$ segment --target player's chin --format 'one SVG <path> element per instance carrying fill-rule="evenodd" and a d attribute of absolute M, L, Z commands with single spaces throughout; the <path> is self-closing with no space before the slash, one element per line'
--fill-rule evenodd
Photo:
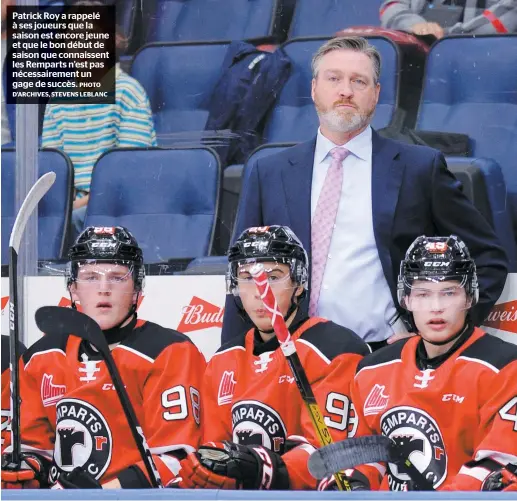
<path fill-rule="evenodd" d="M 123 316 L 118 315 L 114 312 L 109 312 L 103 311 L 101 312 L 97 312 L 93 315 L 91 315 L 93 319 L 100 327 L 103 331 L 111 328 L 115 326 L 120 323 L 123 318 Z"/>
<path fill-rule="evenodd" d="M 268 331 L 272 329 L 272 325 L 270 320 L 269 317 L 265 316 L 257 315 L 253 314 L 251 318 L 254 325 L 261 331 Z"/>
<path fill-rule="evenodd" d="M 419 333 L 423 339 L 432 342 L 441 342 L 450 338 L 454 333 L 452 324 L 447 323 L 442 326 L 441 330 L 438 330 L 427 325 L 423 329 L 419 330 Z"/>

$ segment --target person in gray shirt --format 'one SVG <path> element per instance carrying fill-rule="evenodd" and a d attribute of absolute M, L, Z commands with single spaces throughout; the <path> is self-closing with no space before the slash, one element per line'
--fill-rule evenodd
<path fill-rule="evenodd" d="M 446 35 L 465 34 L 490 34 L 517 33 L 517 0 L 385 0 L 381 6 L 380 13 L 382 27 L 392 29 L 409 32 L 419 35 L 433 35 L 439 39 Z"/>

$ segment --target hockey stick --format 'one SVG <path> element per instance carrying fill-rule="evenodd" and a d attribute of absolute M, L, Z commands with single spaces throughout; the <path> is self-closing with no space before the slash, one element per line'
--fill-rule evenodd
<path fill-rule="evenodd" d="M 420 472 L 407 456 L 401 446 L 397 445 L 392 439 L 383 435 L 372 435 L 343 440 L 318 449 L 309 457 L 308 466 L 310 474 L 317 480 L 333 474 L 338 471 L 351 468 L 366 463 L 388 462 L 404 466 L 414 483 L 414 490 L 430 491 L 434 490 L 433 484 Z"/>
<path fill-rule="evenodd" d="M 90 317 L 74 309 L 54 306 L 46 306 L 38 309 L 35 315 L 36 324 L 40 330 L 48 335 L 62 336 L 71 334 L 87 341 L 96 348 L 106 364 L 107 369 L 110 375 L 124 412 L 130 429 L 150 479 L 152 487 L 162 488 L 161 478 L 154 462 L 148 445 L 118 370 L 115 363 L 107 342 L 98 324 Z"/>
<path fill-rule="evenodd" d="M 11 441 L 12 451 L 10 467 L 15 468 L 19 467 L 21 463 L 20 407 L 19 372 L 18 362 L 20 357 L 19 342 L 20 331 L 18 313 L 18 255 L 21 242 L 28 221 L 38 204 L 54 183 L 57 175 L 53 172 L 48 172 L 39 178 L 28 193 L 19 210 L 12 229 L 9 242 L 9 311 L 10 363 L 11 427 Z"/>
<path fill-rule="evenodd" d="M 257 263 L 248 270 L 253 278 L 265 308 L 270 315 L 273 328 L 287 361 L 310 417 L 321 444 L 323 446 L 333 443 L 331 435 L 325 423 L 322 415 L 304 369 L 299 358 L 295 345 L 282 315 L 278 308 L 276 299 L 269 285 L 268 277 L 265 272 L 262 264 Z M 351 490 L 349 483 L 346 479 L 343 474 L 337 470 L 331 473 L 334 477 L 339 490 Z"/>

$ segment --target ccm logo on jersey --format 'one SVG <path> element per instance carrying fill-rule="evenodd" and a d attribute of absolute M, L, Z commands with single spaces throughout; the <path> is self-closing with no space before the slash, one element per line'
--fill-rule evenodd
<path fill-rule="evenodd" d="M 56 438 L 54 450 L 54 465 L 51 472 L 51 479 L 55 481 L 60 471 L 70 472 L 76 467 L 82 467 L 98 480 L 107 469 L 110 463 L 112 454 L 112 435 L 106 420 L 97 408 L 82 400 L 64 398 L 59 401 L 56 406 L 57 423 L 56 428 Z"/>
<path fill-rule="evenodd" d="M 446 262 L 426 262 L 424 263 L 424 267 L 433 267 L 435 268 L 448 267 L 450 263 L 448 261 Z"/>
<path fill-rule="evenodd" d="M 295 382 L 295 381 L 294 377 L 287 375 L 283 375 L 279 377 L 278 383 L 280 384 L 286 382 L 290 384 Z"/>
<path fill-rule="evenodd" d="M 455 394 L 444 394 L 442 398 L 442 401 L 446 402 L 448 401 L 452 401 L 457 403 L 461 403 L 464 401 L 465 397 L 463 396 L 459 396 Z"/>
<path fill-rule="evenodd" d="M 407 406 L 399 406 L 391 409 L 381 416 L 380 425 L 383 435 L 390 437 L 401 449 L 404 456 L 410 458 L 414 465 L 436 488 L 444 482 L 447 474 L 447 458 L 442 434 L 435 420 L 426 412 L 420 409 Z M 390 490 L 397 491 L 411 490 L 410 477 L 406 468 L 403 464 L 397 465 L 388 462 L 388 482 Z"/>

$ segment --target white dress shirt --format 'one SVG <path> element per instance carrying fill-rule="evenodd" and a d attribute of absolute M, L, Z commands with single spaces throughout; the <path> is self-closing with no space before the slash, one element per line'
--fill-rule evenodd
<path fill-rule="evenodd" d="M 311 197 L 311 221 L 314 217 L 318 199 L 324 183 L 327 170 L 331 164 L 332 158 L 329 153 L 335 146 L 343 146 L 351 152 L 343 162 L 343 181 L 340 200 L 321 288 L 319 303 L 319 316 L 329 319 L 354 331 L 366 341 L 379 341 L 384 340 L 394 333 L 389 323 L 398 315 L 381 264 L 374 236 L 372 213 L 372 129 L 368 126 L 365 130 L 344 145 L 335 145 L 318 130 L 314 160 Z"/>

